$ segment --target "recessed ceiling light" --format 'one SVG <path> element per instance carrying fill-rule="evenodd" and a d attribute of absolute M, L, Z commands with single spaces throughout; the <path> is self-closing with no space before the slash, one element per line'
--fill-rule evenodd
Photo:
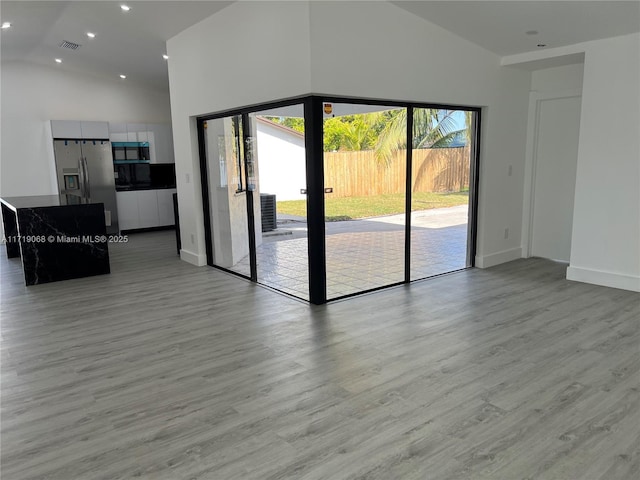
<path fill-rule="evenodd" d="M 55 58 L 55 62 L 58 63 L 62 63 L 62 59 L 58 58 Z"/>
<path fill-rule="evenodd" d="M 537 47 L 542 48 L 548 46 L 545 44 L 540 43 L 542 44 L 537 44 Z"/>
<path fill-rule="evenodd" d="M 539 32 L 536 30 L 530 30 L 525 32 L 527 36 L 528 35 L 537 35 Z"/>
<path fill-rule="evenodd" d="M 163 59 L 168 60 L 169 58 L 170 57 L 166 54 L 163 54 Z"/>
<path fill-rule="evenodd" d="M 96 36 L 96 34 L 91 32 L 87 32 L 86 35 L 90 38 L 95 38 Z"/>
<path fill-rule="evenodd" d="M 126 75 L 122 74 L 119 75 L 121 79 L 125 79 L 127 78 Z"/>
<path fill-rule="evenodd" d="M 126 12 L 130 11 L 131 8 L 128 6 L 124 4 L 122 4 L 121 6 L 120 4 L 120 8 L 124 11 Z"/>
<path fill-rule="evenodd" d="M 2 29 L 7 29 L 11 27 L 11 23 L 9 22 L 3 22 L 1 26 Z"/>

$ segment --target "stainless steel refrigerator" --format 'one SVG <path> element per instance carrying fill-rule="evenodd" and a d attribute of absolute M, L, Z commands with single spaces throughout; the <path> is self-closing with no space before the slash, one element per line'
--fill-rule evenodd
<path fill-rule="evenodd" d="M 107 233 L 115 234 L 119 232 L 118 223 L 114 173 L 111 145 L 109 140 L 54 139 L 54 148 L 59 194 L 73 195 L 88 203 L 103 203 L 105 210 L 105 220 L 107 228 Z"/>

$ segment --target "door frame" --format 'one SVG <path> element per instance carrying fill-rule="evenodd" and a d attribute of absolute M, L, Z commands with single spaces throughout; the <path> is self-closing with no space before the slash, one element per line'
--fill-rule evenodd
<path fill-rule="evenodd" d="M 385 99 L 378 99 L 320 94 L 311 94 L 274 101 L 256 104 L 203 115 L 196 118 L 204 221 L 206 257 L 208 265 L 257 283 L 255 233 L 250 247 L 251 277 L 213 264 L 213 254 L 209 196 L 209 179 L 206 154 L 204 125 L 205 121 L 240 115 L 245 119 L 252 113 L 287 106 L 302 104 L 304 108 L 307 191 L 307 226 L 309 285 L 309 301 L 313 304 L 327 304 L 326 287 L 326 267 L 324 198 L 323 103 L 349 103 L 363 105 L 393 106 L 407 109 L 407 140 L 411 146 L 413 115 L 409 116 L 415 108 L 456 110 L 475 112 L 473 142 L 471 146 L 469 203 L 467 243 L 467 268 L 474 267 L 477 247 L 477 226 L 479 191 L 480 148 L 482 107 Z M 410 275 L 411 181 L 411 164 L 407 164 L 406 172 L 405 235 L 405 273 L 403 281 L 339 297 L 330 301 L 338 300 L 402 284 L 411 283 Z M 248 217 L 253 218 L 253 203 L 247 198 Z M 407 149 L 407 161 L 411 160 L 411 149 Z M 243 121 L 243 129 L 249 128 L 249 124 Z"/>
<path fill-rule="evenodd" d="M 529 97 L 528 122 L 526 147 L 524 181 L 523 210 L 523 217 L 521 237 L 522 239 L 522 254 L 528 259 L 532 254 L 534 210 L 536 190 L 536 171 L 538 159 L 537 151 L 539 131 L 540 113 L 541 106 L 544 101 L 578 97 L 582 97 L 582 89 L 564 89 L 553 92 L 543 92 L 531 91 Z"/>

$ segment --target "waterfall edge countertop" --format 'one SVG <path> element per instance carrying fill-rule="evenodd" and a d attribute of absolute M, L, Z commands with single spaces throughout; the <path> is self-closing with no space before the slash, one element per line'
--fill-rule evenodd
<path fill-rule="evenodd" d="M 13 211 L 23 208 L 31 208 L 57 206 L 88 204 L 87 202 L 83 201 L 81 197 L 73 195 L 42 195 L 38 196 L 27 196 L 5 197 L 1 197 L 0 201 Z"/>
<path fill-rule="evenodd" d="M 39 196 L 0 197 L 7 255 L 10 258 L 21 257 L 26 286 L 57 281 L 110 273 L 110 269 L 104 207 L 103 203 L 87 203 L 79 197 L 71 195 L 49 195 Z"/>

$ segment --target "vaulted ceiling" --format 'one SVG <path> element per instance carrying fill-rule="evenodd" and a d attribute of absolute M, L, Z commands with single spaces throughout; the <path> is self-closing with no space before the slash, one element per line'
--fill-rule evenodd
<path fill-rule="evenodd" d="M 190 26 L 230 5 L 231 1 L 37 1 L 2 1 L 0 15 L 1 22 L 9 22 L 13 25 L 1 33 L 1 62 L 22 60 L 116 79 L 121 74 L 127 75 L 127 81 L 158 89 L 168 89 L 166 61 L 162 58 L 167 40 Z M 640 1 L 394 1 L 397 6 L 502 56 L 567 45 L 640 31 Z M 59 47 L 64 40 L 82 45 L 75 50 Z M 127 13 L 119 7 L 124 2 L 132 8 Z M 88 38 L 87 32 L 95 33 L 95 38 Z M 61 59 L 63 63 L 55 64 L 55 58 Z"/>

